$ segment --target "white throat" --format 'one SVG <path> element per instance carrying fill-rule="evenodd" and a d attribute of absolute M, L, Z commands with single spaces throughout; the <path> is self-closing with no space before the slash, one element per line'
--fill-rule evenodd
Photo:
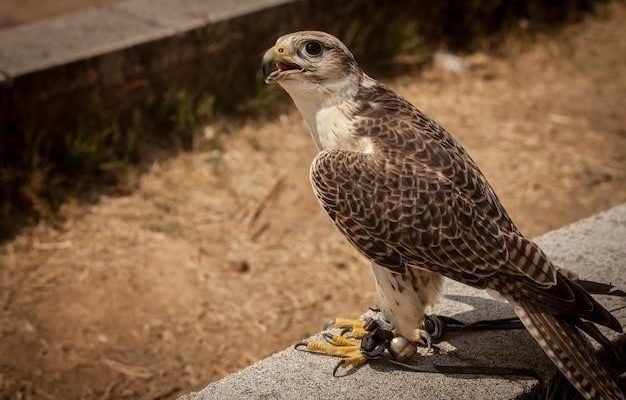
<path fill-rule="evenodd" d="M 330 83 L 316 85 L 294 80 L 287 80 L 279 83 L 288 92 L 308 126 L 311 135 L 319 150 L 331 148 L 337 148 L 366 151 L 372 145 L 364 143 L 365 139 L 354 135 L 354 120 L 353 116 L 356 106 L 354 98 L 358 90 L 358 83 L 353 75 Z"/>

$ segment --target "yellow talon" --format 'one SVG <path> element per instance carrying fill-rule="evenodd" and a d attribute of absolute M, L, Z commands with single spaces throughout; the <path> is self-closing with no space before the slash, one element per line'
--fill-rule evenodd
<path fill-rule="evenodd" d="M 337 345 L 327 342 L 323 340 L 315 340 L 307 343 L 307 349 L 313 352 L 333 356 L 346 357 L 350 354 L 356 351 L 360 351 L 360 345 Z"/>
<path fill-rule="evenodd" d="M 355 338 L 359 338 L 359 339 L 364 337 L 366 333 L 366 330 L 362 327 L 354 327 L 352 331 L 352 336 Z"/>
<path fill-rule="evenodd" d="M 366 333 L 364 326 L 364 321 L 360 319 L 356 319 L 342 318 L 340 317 L 335 319 L 334 326 L 338 328 L 349 328 L 353 338 L 362 338 Z"/>
<path fill-rule="evenodd" d="M 343 339 L 334 343 L 330 343 L 324 340 L 317 340 L 311 341 L 306 344 L 307 350 L 315 353 L 344 358 L 344 365 L 358 366 L 364 363 L 366 360 L 360 349 L 360 342 L 355 340 L 354 342 L 340 336 L 336 336 L 335 338 L 340 338 Z"/>
<path fill-rule="evenodd" d="M 328 337 L 327 335 L 327 340 L 331 342 L 333 345 L 337 346 L 341 346 L 360 347 L 360 341 L 355 338 L 348 337 L 339 335 L 329 335 Z"/>
<path fill-rule="evenodd" d="M 346 329 L 350 332 L 349 336 L 327 333 L 324 340 L 313 340 L 306 343 L 306 349 L 311 352 L 324 355 L 339 357 L 343 359 L 343 365 L 357 367 L 363 364 L 367 361 L 361 350 L 361 339 L 366 333 L 364 326 L 364 321 L 359 319 L 337 318 L 334 322 L 334 328 Z"/>

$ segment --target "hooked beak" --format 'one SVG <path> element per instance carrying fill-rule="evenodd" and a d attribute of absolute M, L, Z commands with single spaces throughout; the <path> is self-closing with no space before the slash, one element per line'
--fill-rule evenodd
<path fill-rule="evenodd" d="M 265 83 L 269 84 L 279 79 L 291 74 L 305 71 L 305 69 L 293 61 L 284 47 L 280 47 L 274 46 L 266 51 L 262 60 L 262 70 Z"/>

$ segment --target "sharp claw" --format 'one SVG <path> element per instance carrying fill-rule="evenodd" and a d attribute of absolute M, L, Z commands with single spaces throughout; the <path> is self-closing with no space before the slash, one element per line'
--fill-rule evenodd
<path fill-rule="evenodd" d="M 342 359 L 340 360 L 339 360 L 333 369 L 333 370 L 332 374 L 334 378 L 336 378 L 338 377 L 337 372 L 342 365 L 344 364 L 344 360 Z"/>
<path fill-rule="evenodd" d="M 434 315 L 427 315 L 424 324 L 424 330 L 429 333 L 431 339 L 437 340 L 440 339 L 443 333 L 444 323 L 438 316 Z"/>
<path fill-rule="evenodd" d="M 323 326 L 323 330 L 327 330 L 333 328 L 335 325 L 335 321 L 333 320 L 328 320 L 330 321 L 326 321 Z"/>
<path fill-rule="evenodd" d="M 424 330 L 420 330 L 420 339 L 419 343 L 423 345 L 426 349 L 426 355 L 430 355 L 437 354 L 441 351 L 440 350 L 433 342 L 434 335 L 429 332 L 430 331 Z"/>
<path fill-rule="evenodd" d="M 421 332 L 420 330 L 421 337 L 424 341 L 426 346 L 426 353 L 430 355 L 431 353 L 432 355 L 432 338 L 431 334 L 427 331 L 426 330 L 422 330 Z"/>
<path fill-rule="evenodd" d="M 344 336 L 352 332 L 352 329 L 348 328 L 342 328 L 340 331 L 339 335 L 342 336 Z"/>
<path fill-rule="evenodd" d="M 294 349 L 300 351 L 307 351 L 306 349 L 308 344 L 306 343 L 308 342 L 299 342 L 294 345 Z"/>

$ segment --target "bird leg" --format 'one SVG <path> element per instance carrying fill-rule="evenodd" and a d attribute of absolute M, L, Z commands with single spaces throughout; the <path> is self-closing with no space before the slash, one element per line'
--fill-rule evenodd
<path fill-rule="evenodd" d="M 533 370 L 515 368 L 502 368 L 483 366 L 453 366 L 426 364 L 416 364 L 411 362 L 417 353 L 417 349 L 413 342 L 402 336 L 394 334 L 392 325 L 380 317 L 376 318 L 355 319 L 339 318 L 327 325 L 321 339 L 315 339 L 305 342 L 299 343 L 294 347 L 298 350 L 341 358 L 333 370 L 333 376 L 337 377 L 337 371 L 343 366 L 359 367 L 370 360 L 379 359 L 404 369 L 426 373 L 449 373 L 479 375 L 528 376 L 537 377 Z M 446 326 L 456 324 L 466 328 L 467 324 L 448 317 L 431 315 L 426 317 L 423 329 L 417 331 L 432 354 L 432 341 L 440 338 Z M 483 321 L 478 321 L 479 329 L 486 329 L 482 325 Z M 497 321 L 507 323 L 512 319 L 504 319 Z M 389 353 L 390 357 L 386 357 L 384 353 Z"/>
<path fill-rule="evenodd" d="M 479 321 L 473 324 L 467 324 L 449 317 L 433 315 L 426 315 L 422 329 L 416 329 L 413 337 L 409 339 L 395 333 L 392 324 L 384 320 L 382 314 L 376 310 L 371 310 L 376 313 L 374 317 L 367 317 L 363 319 L 344 318 L 340 317 L 325 326 L 325 330 L 322 334 L 321 338 L 299 343 L 295 346 L 297 350 L 341 358 L 333 373 L 334 376 L 340 366 L 347 366 L 358 367 L 364 364 L 370 359 L 380 358 L 387 351 L 396 362 L 405 363 L 413 359 L 417 352 L 416 344 L 426 347 L 426 354 L 434 354 L 436 347 L 432 344 L 442 338 L 445 330 L 472 329 L 489 329 L 491 321 Z M 509 324 L 511 319 L 495 320 L 496 325 Z M 498 329 L 507 329 L 502 326 Z"/>

